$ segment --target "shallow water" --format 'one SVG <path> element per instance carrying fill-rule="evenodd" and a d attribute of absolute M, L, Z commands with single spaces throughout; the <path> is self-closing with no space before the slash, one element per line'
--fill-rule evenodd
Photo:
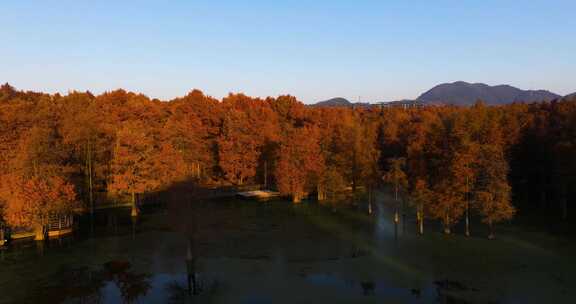
<path fill-rule="evenodd" d="M 280 201 L 261 202 L 226 199 L 188 203 L 174 202 L 153 210 L 145 210 L 138 221 L 132 222 L 128 210 L 122 209 L 97 213 L 91 230 L 88 217 L 83 219 L 81 229 L 73 236 L 44 244 L 27 241 L 14 243 L 0 251 L 0 303 L 309 303 L 313 301 L 343 303 L 576 303 L 573 255 L 576 251 L 573 242 L 542 233 L 527 232 L 511 225 L 500 227 L 499 239 L 490 242 L 480 235 L 469 239 L 456 235 L 447 237 L 431 230 L 440 230 L 431 226 L 424 237 L 415 236 L 412 219 L 395 230 L 390 210 L 391 202 L 384 196 L 379 196 L 370 216 L 361 201 L 355 206 L 321 206 L 310 203 L 295 205 Z"/>

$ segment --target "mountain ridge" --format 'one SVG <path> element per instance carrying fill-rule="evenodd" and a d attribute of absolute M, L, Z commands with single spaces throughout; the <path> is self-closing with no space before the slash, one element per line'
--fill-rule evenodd
<path fill-rule="evenodd" d="M 360 103 L 362 102 L 353 103 L 346 99 L 347 98 L 340 97 L 336 97 L 327 100 L 316 102 L 318 103 L 311 104 L 311 106 L 322 107 L 345 107 L 360 106 L 364 107 L 372 105 L 369 103 Z"/>
<path fill-rule="evenodd" d="M 562 97 L 561 96 L 546 90 L 524 90 L 508 85 L 498 85 L 492 86 L 482 83 L 470 83 L 461 81 L 450 83 L 442 83 L 421 94 L 417 99 L 427 104 L 433 104 L 438 103 L 442 104 L 463 105 L 473 105 L 477 100 L 481 100 L 490 105 L 495 105 L 506 104 L 516 102 L 527 102 L 548 101 Z"/>
<path fill-rule="evenodd" d="M 408 103 L 435 104 L 446 104 L 466 106 L 471 105 L 480 100 L 489 105 L 499 105 L 517 102 L 525 102 L 529 103 L 533 102 L 550 101 L 556 99 L 562 98 L 562 96 L 547 90 L 524 90 L 510 85 L 504 84 L 491 86 L 484 83 L 470 83 L 463 81 L 457 81 L 450 83 L 442 83 L 437 85 L 421 94 L 418 98 L 386 102 L 389 105 Z M 340 107 L 363 106 L 369 106 L 373 104 L 369 103 L 353 103 L 346 99 L 341 97 L 337 97 L 312 104 L 310 106 L 323 106 L 327 107 L 334 106 Z M 570 98 L 575 97 L 576 93 L 564 96 L 564 98 Z"/>

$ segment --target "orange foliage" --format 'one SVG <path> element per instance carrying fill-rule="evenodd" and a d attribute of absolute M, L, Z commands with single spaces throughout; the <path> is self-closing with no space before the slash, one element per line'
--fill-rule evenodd
<path fill-rule="evenodd" d="M 306 106 L 291 96 L 261 99 L 233 93 L 220 101 L 195 90 L 183 97 L 164 102 L 119 89 L 96 96 L 89 93 L 72 92 L 65 96 L 19 91 L 6 84 L 0 87 L 0 175 L 2 179 L 0 198 L 5 206 L 4 215 L 13 224 L 28 225 L 50 212 L 70 211 L 75 204 L 71 194 L 76 190 L 80 200 L 93 203 L 93 193 L 106 190 L 117 193 L 139 194 L 165 190 L 188 177 L 196 183 L 242 184 L 263 182 L 298 201 L 307 193 L 317 190 L 319 199 L 348 186 L 362 185 L 369 191 L 384 180 L 394 184 L 417 209 L 420 218 L 429 217 L 441 220 L 448 230 L 472 209 L 490 224 L 511 218 L 515 212 L 511 196 L 535 205 L 533 197 L 538 197 L 537 208 L 549 208 L 548 197 L 559 198 L 565 219 L 574 193 L 570 187 L 576 180 L 576 99 L 544 103 L 489 106 L 480 103 L 468 108 L 449 106 L 429 106 L 418 108 L 323 108 Z M 44 194 L 32 190 L 54 188 Z M 389 163 L 391 159 L 404 159 L 403 163 Z M 67 207 L 59 209 L 60 200 Z"/>
<path fill-rule="evenodd" d="M 117 134 L 116 144 L 111 165 L 111 182 L 109 185 L 109 191 L 127 194 L 138 194 L 157 190 L 164 186 L 177 181 L 184 177 L 186 173 L 186 169 L 182 155 L 175 150 L 169 143 L 162 144 L 157 146 L 144 125 L 136 122 L 131 122 L 124 124 Z"/>
<path fill-rule="evenodd" d="M 283 193 L 292 196 L 294 202 L 299 202 L 307 192 L 313 190 L 318 183 L 322 172 L 324 168 L 324 160 L 320 151 L 319 140 L 319 132 L 317 128 L 305 126 L 307 127 L 293 129 L 281 145 L 276 172 L 276 177 L 279 191 Z"/>
<path fill-rule="evenodd" d="M 8 174 L 0 177 L 0 199 L 5 203 L 5 217 L 8 224 L 18 227 L 23 227 L 42 226 L 46 224 L 50 215 L 59 215 L 70 214 L 80 207 L 73 186 L 60 177 L 53 177 L 43 178 L 39 177 L 27 178 L 13 174 Z"/>

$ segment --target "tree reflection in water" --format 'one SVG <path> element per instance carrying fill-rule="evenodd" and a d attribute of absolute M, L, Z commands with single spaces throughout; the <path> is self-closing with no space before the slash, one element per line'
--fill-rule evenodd
<path fill-rule="evenodd" d="M 130 271 L 131 263 L 124 261 L 113 261 L 104 264 L 104 272 L 106 281 L 114 281 L 121 292 L 121 295 L 124 303 L 132 303 L 141 296 L 145 295 L 151 287 L 149 280 L 151 275 L 145 274 L 140 274 Z"/>
<path fill-rule="evenodd" d="M 123 303 L 135 303 L 137 299 L 147 294 L 151 287 L 150 280 L 150 275 L 137 273 L 130 270 L 131 264 L 126 261 L 112 261 L 104 264 L 100 269 L 93 270 L 87 267 L 72 269 L 64 267 L 53 276 L 47 286 L 39 296 L 39 300 L 57 303 L 72 301 L 75 303 L 104 303 L 111 300 L 106 298 L 105 289 L 108 284 L 113 282 L 120 292 L 121 299 Z"/>
<path fill-rule="evenodd" d="M 167 296 L 167 303 L 175 304 L 178 303 L 203 303 L 210 300 L 214 295 L 218 294 L 221 287 L 219 281 L 215 280 L 208 280 L 199 278 L 199 282 L 200 287 L 195 293 L 191 293 L 189 286 L 185 286 L 186 283 L 175 281 L 170 282 L 165 285 L 165 289 Z"/>

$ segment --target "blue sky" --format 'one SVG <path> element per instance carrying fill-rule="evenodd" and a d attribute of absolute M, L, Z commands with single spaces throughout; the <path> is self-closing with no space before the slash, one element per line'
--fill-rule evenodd
<path fill-rule="evenodd" d="M 576 91 L 576 1 L 510 0 L 336 1 L 193 1 L 22 1 L 3 1 L 0 6 L 0 82 L 8 82 L 20 89 L 64 93 L 70 90 L 90 90 L 96 93 L 121 87 L 163 99 L 182 96 L 195 87 L 219 99 L 231 92 L 241 92 L 255 96 L 291 94 L 308 103 L 337 96 L 366 101 L 381 101 L 415 97 L 438 83 L 460 80 L 493 84 L 509 84 L 526 89 L 545 88 L 563 95 Z"/>

